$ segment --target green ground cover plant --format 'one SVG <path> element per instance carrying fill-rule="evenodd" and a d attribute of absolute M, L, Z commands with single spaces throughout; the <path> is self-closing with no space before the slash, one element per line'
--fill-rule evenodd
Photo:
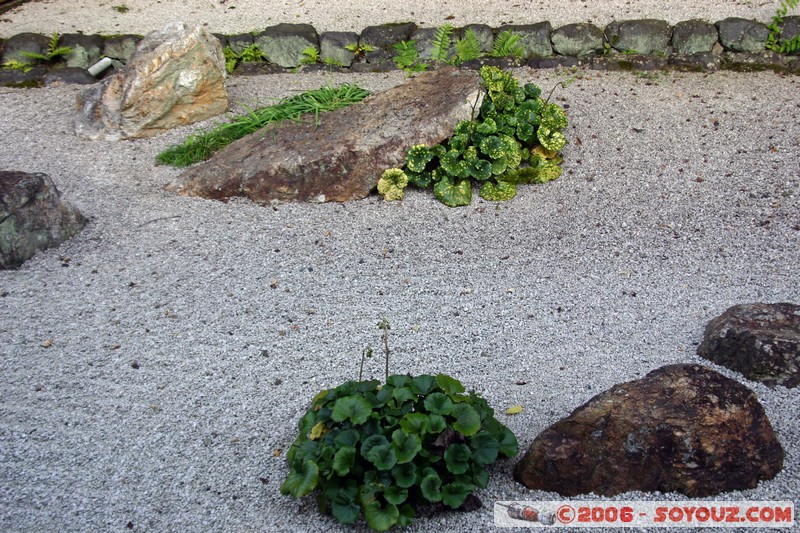
<path fill-rule="evenodd" d="M 157 156 L 157 162 L 178 167 L 184 167 L 206 159 L 232 142 L 271 124 L 286 120 L 298 120 L 305 115 L 313 115 L 315 122 L 319 120 L 319 114 L 359 102 L 369 95 L 369 91 L 353 84 L 345 84 L 339 87 L 326 86 L 319 89 L 304 92 L 289 98 L 284 99 L 273 105 L 252 110 L 248 113 L 237 117 L 209 131 L 190 136 L 184 143 L 169 148 Z"/>
<path fill-rule="evenodd" d="M 405 188 L 409 183 L 421 188 L 432 188 L 435 195 L 442 203 L 451 207 L 467 205 L 471 202 L 473 182 L 480 184 L 480 196 L 491 201 L 504 201 L 513 198 L 519 184 L 544 183 L 558 178 L 561 172 L 559 151 L 568 143 L 562 131 L 567 125 L 567 118 L 561 106 L 541 98 L 541 89 L 533 83 L 522 85 L 511 74 L 496 67 L 484 66 L 480 71 L 485 91 L 485 96 L 475 119 L 463 121 L 456 126 L 453 136 L 443 143 L 432 146 L 420 144 L 407 151 L 404 168 L 386 169 L 378 183 L 378 191 L 388 200 L 402 200 Z"/>
<path fill-rule="evenodd" d="M 461 507 L 474 490 L 488 486 L 489 475 L 486 467 L 502 456 L 512 457 L 518 453 L 518 442 L 513 433 L 494 417 L 494 412 L 485 400 L 474 393 L 466 393 L 461 382 L 445 374 L 416 376 L 390 375 L 382 386 L 378 381 L 350 381 L 316 395 L 309 409 L 299 422 L 299 434 L 287 454 L 289 473 L 281 487 L 281 492 L 294 498 L 300 498 L 316 490 L 319 509 L 344 524 L 354 524 L 362 515 L 370 528 L 377 531 L 385 531 L 396 525 L 402 527 L 410 524 L 419 505 L 440 504 L 453 509 Z"/>

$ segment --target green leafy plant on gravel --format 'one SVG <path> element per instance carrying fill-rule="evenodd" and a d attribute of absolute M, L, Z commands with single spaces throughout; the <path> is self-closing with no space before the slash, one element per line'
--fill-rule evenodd
<path fill-rule="evenodd" d="M 299 422 L 299 434 L 287 454 L 289 473 L 280 489 L 283 494 L 300 498 L 316 490 L 319 509 L 344 524 L 353 524 L 363 515 L 368 526 L 377 531 L 385 531 L 396 525 L 402 527 L 410 524 L 419 506 L 440 503 L 452 509 L 461 507 L 474 490 L 487 487 L 489 476 L 486 468 L 502 456 L 513 457 L 518 452 L 518 442 L 513 433 L 494 417 L 494 412 L 485 400 L 474 393 L 467 394 L 461 382 L 445 374 L 416 376 L 390 375 L 382 386 L 378 381 L 350 381 L 316 395 L 309 409 Z"/>
<path fill-rule="evenodd" d="M 451 207 L 467 205 L 471 202 L 473 181 L 481 185 L 480 196 L 491 201 L 502 201 L 514 198 L 519 184 L 544 183 L 558 178 L 561 172 L 559 151 L 568 143 L 562 131 L 567 125 L 567 117 L 560 106 L 541 98 L 541 89 L 532 82 L 523 86 L 510 74 L 496 67 L 484 66 L 480 71 L 485 94 L 476 119 L 459 122 L 448 142 L 431 146 L 415 145 L 406 153 L 405 167 L 386 170 L 379 182 L 379 192 L 387 199 L 402 199 L 403 182 L 422 188 L 432 188 L 437 199 Z"/>
<path fill-rule="evenodd" d="M 253 110 L 209 131 L 191 136 L 183 143 L 169 148 L 157 156 L 157 162 L 178 167 L 184 167 L 206 159 L 232 142 L 271 124 L 285 120 L 298 120 L 305 115 L 314 115 L 315 124 L 319 119 L 319 114 L 359 102 L 369 95 L 369 91 L 352 84 L 346 84 L 339 87 L 329 86 L 301 93 L 295 96 L 285 99 L 274 105 Z"/>
<path fill-rule="evenodd" d="M 353 53 L 355 61 L 364 61 L 367 53 L 375 51 L 375 49 L 373 46 L 365 44 L 361 45 L 357 43 L 352 43 L 344 46 L 345 48 Z"/>
<path fill-rule="evenodd" d="M 789 9 L 796 9 L 800 4 L 800 0 L 781 0 L 780 6 L 773 17 L 772 22 L 766 26 L 770 31 L 765 45 L 767 49 L 780 53 L 789 54 L 800 50 L 800 34 L 797 35 L 790 39 L 781 39 L 781 26 L 783 23 L 783 19 L 788 13 Z"/>
<path fill-rule="evenodd" d="M 314 64 L 320 62 L 320 50 L 313 46 L 311 46 L 306 48 L 301 52 L 302 56 L 300 63 L 303 64 Z"/>
<path fill-rule="evenodd" d="M 223 48 L 223 54 L 226 61 L 226 69 L 228 73 L 233 73 L 234 70 L 239 63 L 248 62 L 256 62 L 265 60 L 265 55 L 258 45 L 259 44 L 254 43 L 245 48 L 239 53 L 235 52 L 230 46 Z"/>

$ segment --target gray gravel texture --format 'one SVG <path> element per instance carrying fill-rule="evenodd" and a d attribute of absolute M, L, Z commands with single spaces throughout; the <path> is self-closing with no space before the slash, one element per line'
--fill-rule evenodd
<path fill-rule="evenodd" d="M 180 171 L 154 164 L 155 154 L 216 120 L 147 140 L 96 143 L 75 138 L 72 126 L 77 86 L 0 90 L 0 168 L 47 173 L 92 222 L 77 238 L 34 257 L 18 271 L 0 271 L 0 526 L 1 532 L 78 531 L 352 531 L 317 513 L 313 497 L 297 502 L 278 493 L 286 472 L 285 453 L 296 435 L 296 424 L 315 392 L 357 377 L 360 352 L 370 344 L 380 353 L 379 320 L 389 319 L 392 372 L 449 373 L 484 395 L 526 449 L 539 432 L 611 385 L 638 378 L 661 365 L 683 362 L 709 363 L 694 354 L 707 322 L 735 303 L 800 301 L 800 79 L 772 74 L 620 74 L 588 71 L 554 94 L 570 115 L 563 176 L 551 184 L 523 188 L 514 200 L 496 205 L 476 197 L 468 208 L 449 209 L 427 192 L 411 190 L 402 203 L 384 203 L 378 196 L 343 204 L 297 204 L 262 207 L 241 199 L 227 203 L 178 196 L 162 190 Z M 787 453 L 783 472 L 756 489 L 717 496 L 726 500 L 795 500 L 800 488 L 800 389 L 769 388 L 714 366 L 757 392 Z M 479 492 L 485 508 L 473 513 L 422 511 L 409 531 L 492 531 L 494 500 L 561 500 L 556 494 L 528 490 L 511 480 L 512 460 L 493 466 L 489 488 Z M 231 101 L 246 105 L 266 104 L 300 90 L 351 81 L 377 92 L 404 81 L 401 73 L 364 75 L 288 74 L 229 80 Z M 548 90 L 568 72 L 519 70 L 515 74 Z M 683 495 L 627 493 L 614 499 L 686 499 Z M 368 361 L 367 376 L 382 378 L 382 361 Z M 504 414 L 516 403 L 525 408 L 518 416 Z"/>
<path fill-rule="evenodd" d="M 212 31 L 229 34 L 257 30 L 280 23 L 311 23 L 317 31 L 362 31 L 366 26 L 403 21 L 412 21 L 423 27 L 437 27 L 447 22 L 457 26 L 473 23 L 481 23 L 496 27 L 506 24 L 525 24 L 550 21 L 555 28 L 569 23 L 589 22 L 603 27 L 612 21 L 646 18 L 664 19 L 673 24 L 684 20 L 699 19 L 715 22 L 728 17 L 742 17 L 768 23 L 780 5 L 779 0 L 670 0 L 667 6 L 663 0 L 550 0 L 546 2 L 511 0 L 447 0 L 406 2 L 391 0 L 367 2 L 351 0 L 302 0 L 162 0 L 38 0 L 28 2 L 0 16 L 0 38 L 24 32 L 49 33 L 72 33 L 77 32 L 106 34 L 131 33 L 140 34 L 159 29 L 172 20 L 205 25 Z"/>

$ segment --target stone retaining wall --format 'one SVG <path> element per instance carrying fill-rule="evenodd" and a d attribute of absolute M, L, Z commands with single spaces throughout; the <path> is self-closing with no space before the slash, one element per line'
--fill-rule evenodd
<path fill-rule="evenodd" d="M 520 59 L 485 57 L 462 64 L 470 69 L 489 62 L 503 66 L 525 65 L 535 68 L 573 67 L 609 70 L 652 70 L 669 68 L 705 72 L 727 69 L 743 71 L 772 70 L 778 72 L 800 74 L 800 56 L 797 51 L 792 55 L 779 54 L 765 49 L 769 31 L 764 23 L 739 18 L 729 18 L 713 24 L 699 20 L 683 21 L 673 26 L 662 20 L 649 19 L 616 21 L 603 28 L 586 23 L 572 24 L 554 29 L 549 22 L 526 25 L 512 25 L 493 28 L 478 23 L 454 30 L 453 39 L 461 38 L 468 29 L 473 29 L 485 54 L 491 50 L 496 37 L 504 30 L 511 30 L 519 34 L 524 56 Z M 436 28 L 419 28 L 413 22 L 366 27 L 360 35 L 353 32 L 318 32 L 309 24 L 277 24 L 260 32 L 234 35 L 217 35 L 223 45 L 239 55 L 249 46 L 258 45 L 265 59 L 255 62 L 240 62 L 234 71 L 235 76 L 312 69 L 331 69 L 347 72 L 369 72 L 395 69 L 393 45 L 414 39 L 422 61 L 430 60 Z M 25 73 L 9 69 L 0 70 L 0 85 L 32 85 L 55 82 L 90 83 L 95 80 L 85 70 L 104 56 L 111 58 L 118 69 L 129 59 L 141 37 L 134 35 L 101 36 L 65 33 L 58 44 L 72 48 L 73 53 L 52 65 L 40 65 Z M 45 53 L 49 37 L 25 32 L 0 42 L 0 63 L 23 58 L 22 51 Z M 789 40 L 800 33 L 800 15 L 784 19 L 781 37 Z M 311 48 L 317 51 L 318 63 L 308 65 L 309 56 L 303 52 Z"/>

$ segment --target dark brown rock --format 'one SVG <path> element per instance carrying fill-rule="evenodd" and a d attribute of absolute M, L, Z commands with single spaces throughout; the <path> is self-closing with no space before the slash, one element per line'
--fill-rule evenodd
<path fill-rule="evenodd" d="M 679 492 L 691 497 L 704 497 L 727 491 L 754 488 L 760 480 L 773 478 L 783 466 L 783 451 L 764 412 L 754 393 L 739 383 L 701 365 L 680 364 L 661 367 L 639 380 L 617 385 L 593 398 L 566 418 L 559 421 L 539 434 L 515 469 L 514 478 L 529 488 L 556 492 L 566 496 L 591 493 L 608 496 L 628 491 Z"/>
<path fill-rule="evenodd" d="M 742 374 L 749 379 L 762 382 L 770 386 L 781 385 L 788 387 L 796 387 L 800 382 L 800 306 L 789 303 L 779 303 L 773 304 L 756 303 L 734 306 L 709 322 L 705 330 L 704 338 L 697 351 L 698 355 Z"/>
<path fill-rule="evenodd" d="M 235 196 L 246 196 L 257 202 L 264 203 L 276 201 L 347 201 L 366 197 L 375 187 L 384 169 L 402 166 L 408 149 L 417 144 L 433 145 L 450 137 L 457 122 L 470 118 L 482 91 L 476 73 L 447 67 L 416 77 L 397 87 L 369 97 L 361 103 L 320 115 L 318 126 L 310 116 L 301 123 L 284 122 L 266 131 L 259 131 L 233 143 L 206 162 L 190 168 L 179 177 L 179 184 L 168 187 L 184 194 L 219 199 Z"/>
<path fill-rule="evenodd" d="M 32 174 L 16 171 L 0 171 L 0 268 L 5 269 L 18 267 L 38 251 L 55 246 L 80 232 L 86 223 L 85 217 L 74 207 L 61 199 L 61 195 L 47 174 L 37 173 Z"/>

